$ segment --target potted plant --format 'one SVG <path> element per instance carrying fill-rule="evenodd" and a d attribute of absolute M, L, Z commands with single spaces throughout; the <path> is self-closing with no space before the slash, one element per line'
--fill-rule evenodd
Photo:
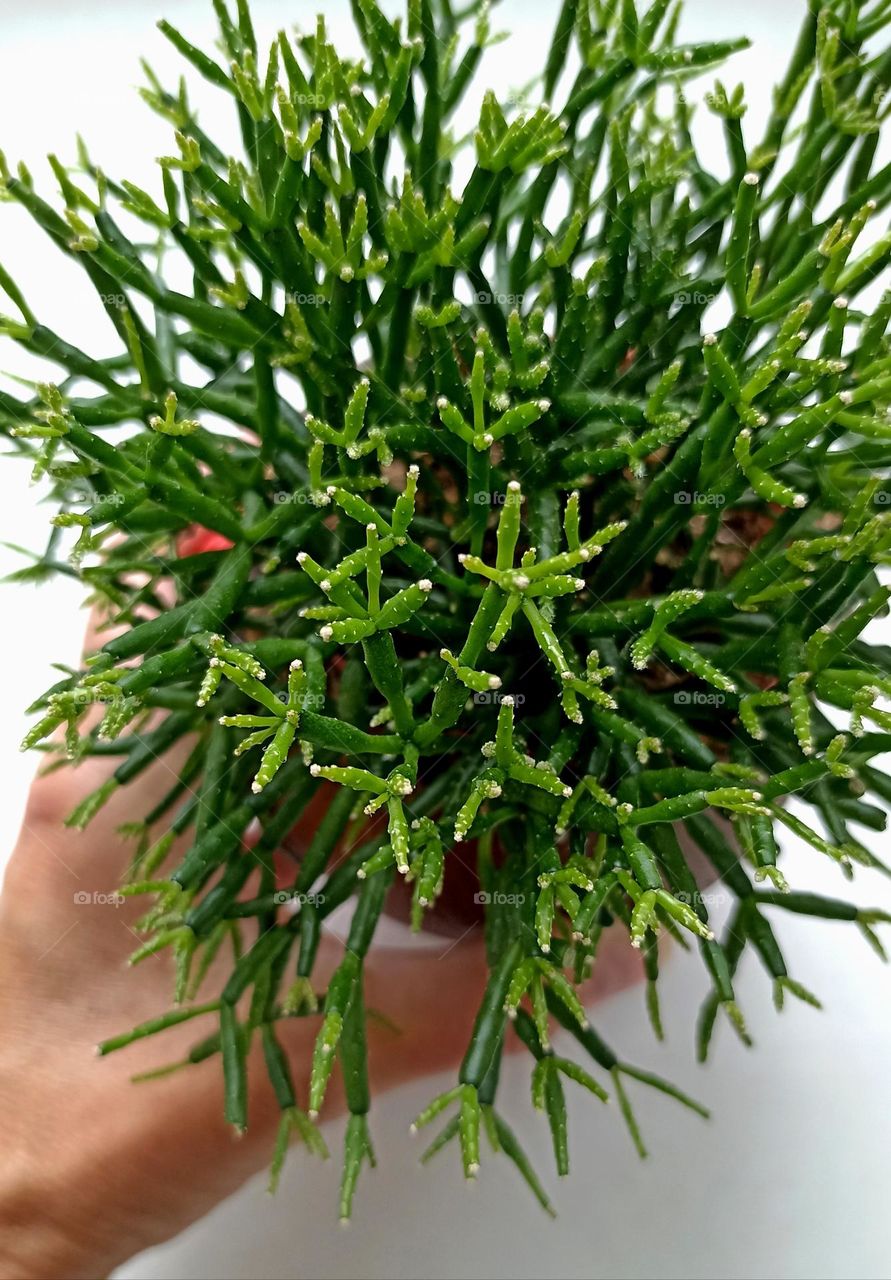
<path fill-rule="evenodd" d="M 28 576 L 49 572 L 63 529 L 77 531 L 70 558 L 116 630 L 40 699 L 25 744 L 74 763 L 98 753 L 118 760 L 113 776 L 69 817 L 79 828 L 156 757 L 185 750 L 167 797 L 127 827 L 135 849 L 123 892 L 150 898 L 134 960 L 169 949 L 175 969 L 172 1010 L 100 1046 L 102 1054 L 200 1015 L 215 1023 L 190 1057 L 221 1059 L 229 1121 L 244 1128 L 248 1044 L 259 1039 L 282 1114 L 273 1181 L 295 1132 L 318 1146 L 313 1124 L 339 1059 L 349 1108 L 340 1214 L 349 1217 L 358 1171 L 371 1154 L 362 965 L 394 880 L 409 886 L 415 928 L 449 888 L 484 917 L 490 975 L 458 1081 L 415 1121 L 445 1120 L 432 1151 L 455 1138 L 468 1178 L 479 1169 L 481 1135 L 515 1162 L 545 1207 L 546 1194 L 496 1107 L 500 1057 L 515 1037 L 531 1056 L 533 1101 L 550 1122 L 558 1173 L 568 1170 L 565 1082 L 615 1097 L 639 1145 L 625 1085 L 632 1078 L 688 1098 L 620 1058 L 590 1027 L 580 989 L 609 938 L 629 938 L 643 957 L 649 1013 L 658 1036 L 659 935 L 697 944 L 713 985 L 699 1024 L 703 1058 L 718 1016 L 747 1038 L 732 981 L 747 948 L 765 964 L 777 997 L 814 998 L 791 977 L 770 922 L 782 910 L 854 922 L 881 953 L 874 926 L 888 916 L 785 882 L 776 832 L 789 828 L 845 873 L 880 865 L 858 832 L 883 829 L 891 785 L 875 760 L 891 746 L 891 652 L 862 634 L 887 608 L 891 366 L 886 330 L 891 294 L 876 294 L 891 254 L 881 217 L 891 201 L 891 171 L 875 162 L 891 62 L 884 39 L 888 5 L 809 6 L 763 139 L 746 136 L 742 87 L 705 95 L 727 138 L 727 171 L 710 173 L 696 156 L 690 90 L 745 41 L 678 45 L 669 0 L 564 0 L 534 102 L 483 97 L 476 131 L 462 138 L 455 113 L 492 37 L 487 4 L 413 0 L 395 22 L 371 0 L 353 5 L 363 59 L 339 57 L 323 22 L 260 53 L 247 5 L 219 2 L 220 55 L 160 26 L 194 70 L 231 99 L 242 139 L 236 157 L 204 132 L 183 86 L 170 91 L 148 70 L 147 101 L 176 131 L 153 192 L 105 175 L 83 148 L 73 169 L 52 159 L 62 210 L 42 197 L 28 169 L 1 164 L 3 196 L 23 206 L 95 287 L 121 340 L 115 358 L 96 358 L 42 325 L 4 267 L 0 282 L 18 315 L 2 321 L 5 335 L 63 369 L 59 380 L 0 398 L 1 424 L 59 501 L 49 548 Z M 309 1080 L 297 1080 L 277 1032 L 285 1018 L 320 1019 Z M 356 904 L 337 970 L 321 980 L 315 962 L 325 918 L 351 899 Z M 717 938 L 693 865 L 695 848 L 735 905 Z M 232 949 L 229 977 L 218 996 L 202 996 L 210 963 Z M 577 1041 L 580 1061 L 554 1052 L 555 1024 Z M 275 856 L 298 833 L 296 860 Z"/>

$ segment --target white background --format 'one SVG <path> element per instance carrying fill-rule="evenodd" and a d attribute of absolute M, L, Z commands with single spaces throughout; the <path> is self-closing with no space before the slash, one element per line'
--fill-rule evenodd
<path fill-rule="evenodd" d="M 714 1119 L 706 1125 L 665 1099 L 635 1089 L 635 1100 L 652 1156 L 639 1164 L 617 1119 L 584 1096 L 570 1095 L 573 1176 L 554 1190 L 560 1218 L 554 1225 L 540 1213 L 506 1161 L 487 1161 L 477 1187 L 464 1187 L 452 1152 L 420 1174 L 406 1122 L 446 1081 L 427 1080 L 387 1095 L 373 1107 L 373 1131 L 382 1166 L 362 1178 L 353 1226 L 345 1233 L 335 1223 L 337 1160 L 326 1167 L 292 1156 L 276 1201 L 268 1200 L 258 1179 L 177 1240 L 135 1259 L 117 1273 L 122 1277 L 784 1277 L 885 1277 L 891 1273 L 889 1206 L 891 1011 L 889 977 L 852 928 L 781 917 L 776 923 L 794 975 L 824 999 L 823 1015 L 795 1004 L 779 1017 L 772 1010 L 767 981 L 754 962 L 744 966 L 737 988 L 758 1047 L 749 1053 L 721 1026 L 713 1059 L 705 1071 L 694 1066 L 692 1017 L 706 984 L 698 960 L 674 956 L 663 977 L 666 1046 L 654 1045 L 635 991 L 599 1008 L 596 1023 L 626 1057 L 661 1072 L 714 1108 Z M 210 0 L 132 0 L 115 4 L 0 0 L 0 140 L 13 160 L 24 158 L 50 191 L 43 155 L 52 148 L 72 160 L 76 128 L 108 171 L 159 190 L 151 158 L 170 149 L 171 139 L 134 93 L 143 51 L 168 81 L 177 61 L 151 24 L 163 12 L 200 45 L 211 40 Z M 51 661 L 76 659 L 81 625 L 77 587 L 61 580 L 40 590 L 0 588 L 0 765 L 5 784 L 0 819 L 0 852 L 14 840 L 33 761 L 17 755 L 25 704 L 52 680 Z M 41 317 L 98 355 L 110 336 L 85 283 L 30 226 L 19 208 L 0 207 L 0 253 Z M 771 85 L 782 69 L 804 8 L 800 0 L 750 0 L 745 6 L 688 0 L 684 26 L 689 39 L 748 33 L 756 42 L 726 78 L 748 86 L 747 138 L 760 136 Z M 512 0 L 495 11 L 496 24 L 513 25 L 514 37 L 490 55 L 488 79 L 502 97 L 537 72 L 556 17 L 557 0 Z M 0 465 L 0 538 L 40 548 L 49 517 L 20 462 Z M 851 890 L 820 856 L 789 839 L 784 867 L 794 883 L 888 907 L 887 883 L 864 873 Z M 505 1108 L 541 1170 L 552 1168 L 545 1124 L 529 1107 L 527 1065 L 512 1059 L 503 1074 Z M 263 35 L 295 20 L 309 26 L 316 6 L 262 1 L 254 9 Z M 346 0 L 324 6 L 339 43 L 349 39 Z M 28 371 L 4 344 L 0 370 Z M 718 166 L 724 161 L 717 131 L 703 133 Z M 2 550 L 4 572 L 21 563 Z M 328 1142 L 337 1150 L 340 1130 L 332 1124 Z M 212 98 L 202 120 L 215 123 Z"/>

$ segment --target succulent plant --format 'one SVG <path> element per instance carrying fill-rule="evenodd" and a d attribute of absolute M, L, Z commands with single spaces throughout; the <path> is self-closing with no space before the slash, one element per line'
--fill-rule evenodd
<path fill-rule="evenodd" d="M 110 795 L 184 740 L 191 744 L 164 801 L 125 829 L 134 849 L 123 892 L 151 897 L 134 961 L 167 948 L 175 960 L 173 1010 L 100 1046 L 104 1053 L 202 1014 L 216 1020 L 191 1060 L 220 1055 L 229 1122 L 245 1127 L 248 1044 L 258 1038 L 283 1115 L 272 1180 L 295 1133 L 319 1150 L 314 1122 L 339 1055 L 349 1110 L 341 1201 L 345 1218 L 371 1145 L 362 965 L 394 878 L 411 883 L 413 927 L 421 928 L 459 856 L 477 867 L 491 975 L 456 1085 L 416 1119 L 419 1126 L 453 1109 L 431 1152 L 456 1138 L 467 1177 L 478 1171 L 481 1133 L 515 1162 L 545 1208 L 548 1198 L 495 1104 L 505 1038 L 518 1035 L 532 1058 L 532 1097 L 550 1122 L 558 1172 L 568 1171 L 565 1081 L 605 1098 L 604 1079 L 641 1146 L 625 1085 L 639 1079 L 695 1105 L 666 1082 L 624 1062 L 590 1027 L 580 990 L 607 930 L 624 931 L 641 951 L 649 1013 L 658 1036 L 659 935 L 694 941 L 713 984 L 699 1023 L 703 1058 L 719 1013 L 746 1039 L 733 979 L 743 953 L 754 949 L 782 998 L 815 999 L 791 977 L 770 921 L 782 910 L 856 923 L 876 950 L 883 914 L 786 884 L 777 832 L 788 828 L 850 878 L 856 866 L 881 867 L 856 832 L 883 829 L 891 784 L 874 759 L 891 748 L 891 650 L 862 638 L 891 595 L 879 576 L 891 553 L 891 352 L 888 344 L 891 168 L 875 166 L 891 66 L 888 0 L 811 2 L 762 140 L 746 137 L 743 87 L 698 94 L 723 125 L 728 159 L 720 175 L 703 166 L 693 137 L 690 89 L 746 41 L 678 45 L 670 0 L 563 0 L 542 75 L 519 97 L 485 93 L 473 136 L 460 136 L 455 114 L 493 36 L 487 3 L 413 0 L 394 22 L 371 0 L 354 0 L 362 60 L 339 57 L 325 27 L 277 38 L 262 58 L 246 4 L 215 0 L 221 52 L 204 53 L 166 22 L 160 27 L 195 71 L 232 100 L 243 144 L 234 157 L 203 132 L 183 85 L 167 90 L 147 66 L 146 100 L 176 131 L 155 192 L 106 176 L 83 146 L 72 168 L 51 157 L 62 210 L 42 198 L 27 168 L 1 165 L 3 197 L 21 204 L 95 287 L 120 340 L 118 355 L 100 359 L 41 324 L 4 267 L 0 283 L 17 312 L 2 332 L 61 371 L 56 380 L 0 396 L 0 424 L 59 505 L 47 547 L 18 578 L 76 572 L 115 634 L 39 699 L 26 747 L 40 746 L 50 763 L 113 755 L 116 771 L 68 820 L 83 828 Z M 341 962 L 322 991 L 314 970 L 324 920 L 349 898 L 357 900 Z M 281 1019 L 321 1016 L 309 1079 L 298 1082 L 277 1033 Z M 687 851 L 697 845 L 734 905 L 718 938 Z M 287 884 L 272 857 L 301 822 L 309 845 Z M 201 998 L 211 960 L 232 948 L 231 975 L 218 999 Z M 571 1032 L 587 1066 L 560 1055 L 550 1042 L 552 1024 Z"/>

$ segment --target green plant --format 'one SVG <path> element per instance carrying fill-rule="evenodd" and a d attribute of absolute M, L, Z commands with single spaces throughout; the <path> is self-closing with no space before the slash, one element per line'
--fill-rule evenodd
<path fill-rule="evenodd" d="M 686 87 L 746 42 L 677 46 L 670 0 L 564 0 L 538 92 L 565 105 L 505 109 L 487 92 L 472 140 L 456 136 L 451 121 L 491 37 L 487 5 L 410 0 L 405 21 L 390 22 L 372 0 L 353 3 L 365 60 L 340 59 L 324 29 L 276 40 L 262 63 L 247 7 L 215 0 L 226 66 L 160 25 L 196 71 L 234 100 L 244 150 L 232 159 L 200 127 L 182 86 L 170 93 L 149 70 L 145 98 L 177 131 L 158 194 L 106 177 L 83 150 L 72 170 L 51 157 L 65 211 L 46 204 L 25 168 L 1 167 L 4 196 L 22 204 L 95 286 L 122 342 L 119 356 L 98 360 L 41 325 L 5 269 L 0 282 L 20 313 L 4 333 L 64 372 L 25 399 L 0 393 L 2 425 L 60 502 L 48 548 L 19 578 L 76 571 L 121 631 L 34 705 L 41 717 L 24 742 L 59 757 L 119 756 L 114 777 L 70 816 L 76 826 L 186 734 L 196 742 L 164 802 L 126 830 L 136 843 L 126 893 L 156 895 L 135 960 L 168 947 L 176 958 L 176 1009 L 100 1047 L 104 1053 L 202 1013 L 219 1021 L 190 1059 L 221 1055 L 228 1120 L 244 1127 L 246 1046 L 259 1036 L 283 1117 L 274 1178 L 293 1131 L 319 1146 L 313 1127 L 336 1055 L 344 1064 L 349 1110 L 341 1210 L 348 1217 L 359 1168 L 370 1155 L 362 964 L 394 876 L 412 882 L 414 927 L 437 901 L 455 842 L 473 840 L 486 907 L 490 980 L 457 1085 L 417 1119 L 420 1126 L 455 1105 L 431 1152 L 457 1136 L 467 1176 L 477 1172 L 481 1128 L 549 1205 L 514 1136 L 494 1109 L 504 1036 L 518 1034 L 534 1059 L 533 1100 L 549 1117 L 559 1173 L 568 1170 L 564 1078 L 605 1097 L 600 1082 L 550 1047 L 549 1026 L 556 1020 L 607 1075 L 638 1147 L 625 1078 L 673 1088 L 619 1059 L 589 1025 L 576 988 L 593 966 L 605 928 L 627 930 L 644 957 L 649 1012 L 658 1036 L 658 933 L 695 938 L 714 986 L 699 1024 L 703 1057 L 719 1010 L 747 1038 L 732 984 L 742 953 L 753 947 L 771 975 L 776 997 L 814 998 L 789 975 L 769 919 L 776 908 L 855 922 L 881 954 L 873 925 L 890 917 L 786 886 L 775 831 L 785 825 L 847 873 L 879 864 L 848 825 L 882 830 L 891 784 L 872 761 L 891 746 L 891 651 L 861 637 L 889 600 L 876 574 L 890 556 L 891 356 L 886 335 L 891 293 L 868 303 L 891 258 L 891 234 L 857 241 L 891 201 L 891 167 L 874 168 L 891 52 L 869 50 L 891 15 L 888 0 L 812 3 L 760 145 L 743 137 L 743 88 L 707 95 L 726 133 L 729 177 L 712 175 L 697 159 Z M 313 968 L 322 920 L 353 894 L 358 902 L 341 964 L 327 987 L 304 1113 L 275 1025 L 316 1011 Z M 333 795 L 292 884 L 277 884 L 271 856 L 324 784 Z M 715 938 L 679 833 L 702 849 L 735 904 L 724 938 Z M 232 944 L 232 974 L 219 1000 L 195 1004 L 211 958 Z M 701 336 L 703 312 L 716 298 L 728 317 L 719 334 Z M 789 796 L 814 807 L 823 835 L 782 802 Z M 188 293 L 166 282 L 185 259 L 194 276 Z M 67 527 L 80 530 L 68 563 L 56 551 Z M 168 865 L 175 835 L 192 842 L 179 866 Z M 181 536 L 196 524 L 211 533 L 190 552 Z M 256 818 L 260 843 L 245 851 L 242 836 Z"/>

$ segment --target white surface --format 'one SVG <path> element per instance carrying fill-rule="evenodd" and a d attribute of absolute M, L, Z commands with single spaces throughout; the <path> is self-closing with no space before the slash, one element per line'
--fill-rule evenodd
<path fill-rule="evenodd" d="M 721 1026 L 713 1063 L 703 1072 L 692 1061 L 693 1014 L 706 983 L 697 958 L 675 957 L 664 974 L 663 999 L 668 1045 L 654 1046 L 636 993 L 617 998 L 597 1011 L 596 1024 L 627 1058 L 661 1072 L 714 1108 L 708 1126 L 659 1095 L 633 1090 L 652 1158 L 640 1166 L 615 1115 L 579 1093 L 570 1094 L 573 1176 L 554 1193 L 562 1217 L 553 1225 L 537 1209 L 505 1160 L 487 1159 L 478 1186 L 468 1191 L 449 1152 L 419 1175 L 406 1121 L 447 1081 L 427 1080 L 388 1095 L 373 1107 L 373 1131 L 382 1166 L 362 1178 L 352 1230 L 341 1233 L 335 1223 L 337 1160 L 327 1167 L 292 1156 L 276 1201 L 268 1200 L 258 1179 L 179 1239 L 129 1262 L 119 1277 L 504 1277 L 886 1277 L 891 1269 L 888 1072 L 891 1044 L 890 979 L 853 929 L 780 916 L 776 923 L 794 975 L 824 998 L 825 1014 L 794 1005 L 778 1018 L 770 1005 L 768 984 L 754 962 L 744 968 L 737 988 L 758 1045 L 747 1054 Z M 4 145 L 12 160 L 24 157 L 45 182 L 41 155 L 53 148 L 70 158 L 77 127 L 108 171 L 155 187 L 151 156 L 169 150 L 169 138 L 131 90 L 140 79 L 136 55 L 145 51 L 162 74 L 179 65 L 151 24 L 162 11 L 200 44 L 209 37 L 210 0 L 133 0 L 113 6 L 65 0 L 0 1 L 0 116 Z M 81 624 L 76 586 L 61 581 L 41 590 L 3 588 L 0 639 L 0 757 L 5 785 L 0 820 L 0 851 L 12 843 L 33 762 L 17 754 L 25 704 L 51 681 L 50 661 L 76 659 Z M 109 332 L 76 268 L 61 261 L 15 206 L 2 207 L 0 257 L 13 269 L 37 313 L 98 354 Z M 747 82 L 755 134 L 804 8 L 797 0 L 728 5 L 689 0 L 685 24 L 695 39 L 747 31 L 757 42 L 726 78 Z M 516 35 L 491 55 L 489 80 L 501 91 L 521 86 L 537 69 L 557 11 L 556 0 L 513 0 L 495 13 Z M 0 538 L 39 548 L 46 533 L 47 509 L 38 507 L 23 466 L 0 464 Z M 512 1060 L 504 1070 L 504 1107 L 553 1190 L 546 1125 L 529 1107 L 527 1064 Z M 790 843 L 786 866 L 790 879 L 822 891 L 888 905 L 887 883 L 863 874 L 851 890 L 819 855 Z M 307 26 L 316 6 L 265 3 L 255 5 L 263 34 L 296 18 Z M 338 40 L 347 26 L 348 5 L 342 0 L 324 5 Z M 199 84 L 195 97 L 214 119 L 213 100 Z M 2 550 L 3 572 L 21 563 Z M 341 1135 L 334 1125 L 328 1139 L 336 1150 Z M 0 368 L 14 368 L 5 345 Z M 715 128 L 707 135 L 721 151 Z"/>

